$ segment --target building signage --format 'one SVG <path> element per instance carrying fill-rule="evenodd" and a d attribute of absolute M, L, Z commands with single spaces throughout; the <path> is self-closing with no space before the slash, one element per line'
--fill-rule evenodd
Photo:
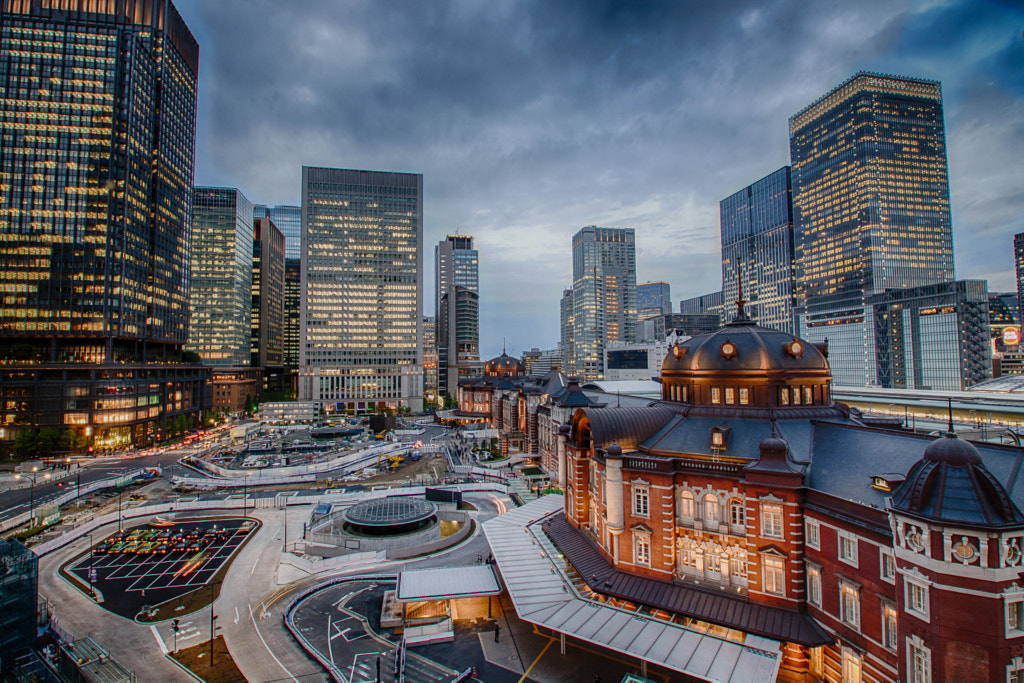
<path fill-rule="evenodd" d="M 1011 346 L 1019 344 L 1020 340 L 1020 329 L 1015 327 L 1009 327 L 1003 330 L 1003 340 L 1004 344 Z"/>

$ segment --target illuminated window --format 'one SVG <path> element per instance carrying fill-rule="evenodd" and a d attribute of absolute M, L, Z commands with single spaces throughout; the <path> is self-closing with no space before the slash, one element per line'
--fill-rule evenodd
<path fill-rule="evenodd" d="M 840 581 L 840 617 L 843 622 L 855 629 L 859 629 L 860 608 L 859 595 L 859 589 L 854 585 L 844 581 Z"/>
<path fill-rule="evenodd" d="M 898 620 L 898 614 L 895 606 L 891 603 L 882 601 L 882 641 L 884 646 L 889 650 L 896 651 L 898 644 L 897 628 Z"/>
<path fill-rule="evenodd" d="M 746 388 L 739 388 L 739 403 L 742 405 L 749 405 L 749 390 Z"/>
<path fill-rule="evenodd" d="M 783 506 L 778 503 L 762 503 L 761 508 L 762 536 L 769 538 L 784 539 L 783 526 Z"/>
<path fill-rule="evenodd" d="M 821 568 L 810 563 L 806 563 L 807 569 L 807 586 L 808 602 L 817 607 L 821 608 Z"/>
<path fill-rule="evenodd" d="M 706 494 L 703 499 L 703 519 L 705 523 L 717 523 L 719 519 L 719 502 L 717 497 L 712 494 Z"/>
<path fill-rule="evenodd" d="M 778 595 L 785 595 L 785 564 L 782 558 L 770 556 L 762 556 L 763 586 L 765 592 Z"/>
<path fill-rule="evenodd" d="M 711 387 L 711 402 L 714 404 L 718 404 L 721 402 L 720 397 L 720 389 L 717 387 Z"/>

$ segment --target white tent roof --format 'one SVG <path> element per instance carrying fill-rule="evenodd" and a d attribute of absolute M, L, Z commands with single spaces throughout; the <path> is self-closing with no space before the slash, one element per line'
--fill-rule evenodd
<path fill-rule="evenodd" d="M 781 660 L 781 647 L 778 641 L 748 634 L 742 643 L 695 631 L 683 626 L 586 599 L 578 595 L 560 566 L 559 552 L 536 523 L 563 508 L 563 496 L 549 495 L 484 523 L 483 528 L 518 615 L 521 619 L 605 648 L 705 680 L 724 683 L 746 683 L 775 680 Z"/>
<path fill-rule="evenodd" d="M 401 602 L 428 600 L 438 600 L 495 595 L 501 592 L 501 586 L 490 565 L 473 565 L 461 567 L 451 567 L 403 571 L 399 573 L 396 592 L 396 599 Z"/>

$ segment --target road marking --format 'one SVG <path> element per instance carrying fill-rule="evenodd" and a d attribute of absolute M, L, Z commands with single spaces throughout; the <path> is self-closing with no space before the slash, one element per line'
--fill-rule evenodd
<path fill-rule="evenodd" d="M 328 646 L 329 656 L 332 668 L 332 670 L 335 666 L 333 655 L 332 644 L 333 638 L 331 635 L 331 616 L 329 613 L 327 616 L 327 624 Z"/>
<path fill-rule="evenodd" d="M 546 652 L 549 647 L 555 642 L 554 639 L 550 639 L 548 643 L 544 647 L 537 657 L 530 666 L 524 673 L 520 679 L 519 679 L 518 683 L 522 683 L 527 680 L 528 675 L 540 660 Z"/>
<path fill-rule="evenodd" d="M 250 612 L 250 617 L 257 634 L 265 648 L 270 655 L 274 660 L 288 676 L 290 678 L 297 683 L 298 683 L 297 679 L 294 676 L 281 662 L 267 645 L 258 627 L 258 625 L 252 614 Z"/>
<path fill-rule="evenodd" d="M 240 620 L 239 611 L 237 605 L 235 607 L 235 615 L 234 624 L 238 624 Z"/>
<path fill-rule="evenodd" d="M 168 650 L 155 625 L 151 625 L 151 630 L 163 654 L 168 654 Z"/>
<path fill-rule="evenodd" d="M 253 564 L 252 568 L 250 572 L 250 576 L 252 576 L 259 561 L 259 557 L 257 557 Z"/>

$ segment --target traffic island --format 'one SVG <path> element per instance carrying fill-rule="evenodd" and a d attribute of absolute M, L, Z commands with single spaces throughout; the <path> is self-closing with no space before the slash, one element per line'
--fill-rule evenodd
<path fill-rule="evenodd" d="M 246 679 L 235 663 L 228 649 L 223 636 L 217 636 L 213 642 L 212 651 L 210 641 L 206 641 L 188 648 L 179 649 L 176 653 L 168 654 L 168 657 L 200 679 L 208 683 L 246 683 Z"/>

